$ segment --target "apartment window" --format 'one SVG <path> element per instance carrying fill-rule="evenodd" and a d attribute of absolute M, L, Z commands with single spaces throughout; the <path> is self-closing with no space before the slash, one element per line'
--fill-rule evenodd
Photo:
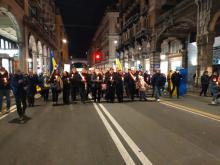
<path fill-rule="evenodd" d="M 10 41 L 8 45 L 9 49 L 13 49 L 12 48 Z"/>
<path fill-rule="evenodd" d="M 3 39 L 1 39 L 1 48 L 4 49 L 5 49 L 5 44 Z"/>
<path fill-rule="evenodd" d="M 172 41 L 170 45 L 171 54 L 172 53 L 177 53 L 182 49 L 182 45 L 180 41 L 178 40 L 174 40 L 176 41 Z"/>
<path fill-rule="evenodd" d="M 5 49 L 6 49 L 10 48 L 8 46 L 8 41 L 5 41 Z"/>
<path fill-rule="evenodd" d="M 164 55 L 169 52 L 169 44 L 166 42 L 162 44 L 161 47 L 161 53 Z"/>

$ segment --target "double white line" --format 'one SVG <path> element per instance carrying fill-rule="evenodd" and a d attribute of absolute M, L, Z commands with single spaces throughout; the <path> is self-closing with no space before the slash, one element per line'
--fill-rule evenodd
<path fill-rule="evenodd" d="M 117 130 L 119 134 L 120 134 L 131 149 L 138 158 L 143 165 L 152 165 L 152 163 L 150 161 L 144 154 L 141 150 L 129 136 L 125 131 L 114 118 L 102 104 L 98 104 L 94 103 L 93 104 L 97 112 L 105 126 L 107 130 L 115 144 L 121 155 L 127 165 L 135 165 L 135 163 L 126 149 L 112 127 L 108 121 L 105 116 L 105 114 Z"/>

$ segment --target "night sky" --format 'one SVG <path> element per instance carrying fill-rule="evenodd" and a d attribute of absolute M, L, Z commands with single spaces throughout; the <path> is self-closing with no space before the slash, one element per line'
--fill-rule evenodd
<path fill-rule="evenodd" d="M 69 39 L 70 47 L 70 55 L 71 55 L 75 58 L 86 58 L 86 52 L 89 48 L 90 43 L 93 36 L 96 30 L 97 26 L 100 22 L 103 16 L 105 10 L 107 6 L 112 6 L 113 3 L 114 5 L 115 0 L 56 0 L 56 5 L 60 8 L 61 12 Z"/>

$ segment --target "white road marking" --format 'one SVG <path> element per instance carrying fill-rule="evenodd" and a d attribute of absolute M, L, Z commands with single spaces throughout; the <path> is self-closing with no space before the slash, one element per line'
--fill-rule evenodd
<path fill-rule="evenodd" d="M 114 118 L 102 104 L 99 104 L 101 108 L 105 114 L 116 128 L 121 135 L 135 154 L 139 159 L 142 163 L 144 165 L 152 165 L 151 161 L 147 158 L 141 150 L 129 136 L 125 131 Z"/>
<path fill-rule="evenodd" d="M 4 119 L 6 117 L 10 114 L 16 111 L 16 105 L 13 105 L 12 107 L 11 105 L 10 112 L 11 113 L 5 114 L 4 115 L 0 117 L 0 120 Z M 38 93 L 36 96 L 35 94 L 35 99 L 40 99 L 41 97 L 40 93 L 39 95 Z"/>
<path fill-rule="evenodd" d="M 118 137 L 111 126 L 108 122 L 103 114 L 97 105 L 98 104 L 93 103 L 94 106 L 98 114 L 105 126 L 107 130 L 115 144 L 120 153 L 126 164 L 127 165 L 135 165 L 135 163 L 127 151 Z"/>
<path fill-rule="evenodd" d="M 6 114 L 1 117 L 0 116 L 0 120 L 4 119 L 6 117 L 11 113 L 15 112 L 16 110 L 16 105 L 12 106 L 10 109 L 10 113 L 8 114 Z"/>

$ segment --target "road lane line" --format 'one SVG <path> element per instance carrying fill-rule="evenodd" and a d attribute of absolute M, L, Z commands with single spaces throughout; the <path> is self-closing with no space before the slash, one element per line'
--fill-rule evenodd
<path fill-rule="evenodd" d="M 120 153 L 126 164 L 127 165 L 135 165 L 135 163 L 125 148 L 120 140 L 111 126 L 103 114 L 100 109 L 97 105 L 98 104 L 93 103 L 94 106 L 98 114 L 105 126 L 107 130 L 115 144 L 117 148 Z"/>
<path fill-rule="evenodd" d="M 164 101 L 159 103 L 167 106 L 172 107 L 173 107 L 173 108 L 188 112 L 192 113 L 193 114 L 201 116 L 207 118 L 212 119 L 212 120 L 220 122 L 220 116 L 219 116 L 205 112 L 201 111 L 197 109 L 192 108 L 183 106 L 182 105 L 178 105 L 167 101 Z"/>
<path fill-rule="evenodd" d="M 125 131 L 119 124 L 116 120 L 108 111 L 102 104 L 99 104 L 99 106 L 100 106 L 102 110 L 112 123 L 129 146 L 133 151 L 138 158 L 141 162 L 144 165 L 152 165 L 151 161 L 146 157 L 142 151 L 129 136 Z"/>
<path fill-rule="evenodd" d="M 10 114 L 16 111 L 16 105 L 12 106 L 10 109 L 10 113 L 6 114 L 4 114 L 4 115 L 0 117 L 0 120 L 4 119 L 6 117 Z"/>

